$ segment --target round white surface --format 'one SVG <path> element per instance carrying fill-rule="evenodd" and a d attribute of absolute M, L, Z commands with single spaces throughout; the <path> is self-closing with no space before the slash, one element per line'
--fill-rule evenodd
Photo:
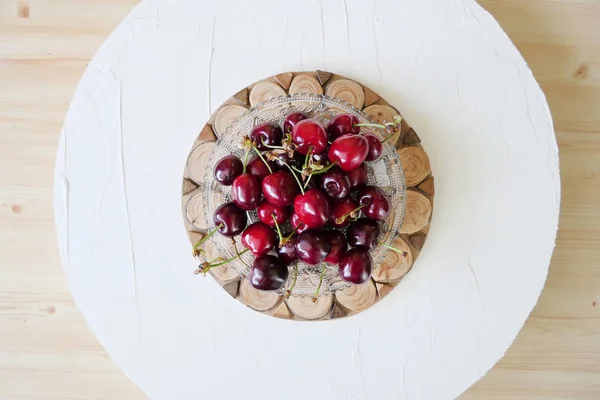
<path fill-rule="evenodd" d="M 75 94 L 62 134 L 56 165 L 55 209 L 61 254 L 71 289 L 89 324 L 113 359 L 152 399 L 439 399 L 453 399 L 477 380 L 504 354 L 528 316 L 542 290 L 554 244 L 558 218 L 560 187 L 557 148 L 546 101 L 525 62 L 493 18 L 471 0 L 269 1 L 162 0 L 142 2 L 112 34 L 89 66 Z M 250 310 L 228 296 L 213 280 L 196 277 L 180 209 L 180 180 L 190 146 L 215 107 L 250 82 L 288 70 L 329 70 L 362 82 L 400 109 L 422 138 L 436 175 L 435 213 L 428 241 L 413 270 L 389 296 L 371 309 L 352 318 L 320 323 L 299 323 L 275 319 Z"/>

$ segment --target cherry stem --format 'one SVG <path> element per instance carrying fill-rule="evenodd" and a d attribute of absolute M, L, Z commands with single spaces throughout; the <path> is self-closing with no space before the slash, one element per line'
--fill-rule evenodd
<path fill-rule="evenodd" d="M 306 169 L 308 167 L 308 163 L 310 159 L 311 153 L 313 150 L 313 146 L 310 146 L 305 158 L 305 163 L 304 161 L 303 169 Z"/>
<path fill-rule="evenodd" d="M 314 295 L 312 299 L 314 303 L 315 302 L 316 302 L 322 285 L 327 266 L 324 264 L 321 271 L 319 284 Z"/>
<path fill-rule="evenodd" d="M 283 240 L 285 245 L 286 242 L 287 243 L 300 227 L 304 225 L 305 224 L 301 222 L 298 226 L 294 228 L 292 232 L 285 238 Z M 281 247 L 282 247 L 281 243 L 280 246 Z"/>
<path fill-rule="evenodd" d="M 335 222 L 339 224 L 343 223 L 346 219 L 346 218 L 350 217 L 353 213 L 360 211 L 361 209 L 367 205 L 368 204 L 364 204 L 360 206 L 344 215 L 338 218 L 337 218 Z"/>
<path fill-rule="evenodd" d="M 253 147 L 253 149 L 258 155 L 267 167 L 270 173 L 272 174 L 273 172 L 270 166 L 265 159 L 260 151 L 255 147 Z"/>
<path fill-rule="evenodd" d="M 295 179 L 303 195 L 305 194 L 303 185 L 302 185 L 300 181 L 294 172 L 293 167 L 292 167 L 284 161 L 282 160 L 279 161 L 282 163 L 288 168 Z"/>
<path fill-rule="evenodd" d="M 244 252 L 240 253 L 239 252 L 236 244 L 235 239 L 233 239 L 234 243 L 234 248 L 237 256 L 241 262 L 249 268 L 251 268 L 252 267 L 241 258 L 241 255 L 245 253 L 248 249 L 247 248 Z"/>
<path fill-rule="evenodd" d="M 213 230 L 208 233 L 207 236 L 206 236 L 196 243 L 196 244 L 193 248 L 194 251 L 199 250 L 197 249 L 209 239 L 207 238 L 209 238 L 220 229 L 223 227 L 223 224 L 221 223 Z"/>
<path fill-rule="evenodd" d="M 305 190 L 306 189 L 312 177 L 312 173 L 308 178 L 304 185 Z"/>
<path fill-rule="evenodd" d="M 265 143 L 264 139 L 261 139 L 262 145 L 268 148 L 272 149 L 276 149 L 285 150 L 285 148 L 281 146 L 273 146 L 266 143 Z"/>
<path fill-rule="evenodd" d="M 365 123 L 361 123 L 359 124 L 355 124 L 354 127 L 374 127 L 382 129 L 386 129 L 386 126 L 382 124 Z"/>
<path fill-rule="evenodd" d="M 338 162 L 337 161 L 333 163 L 321 170 L 314 171 L 311 175 L 318 174 L 322 174 L 328 171 L 336 166 Z"/>
<path fill-rule="evenodd" d="M 275 224 L 276 228 L 279 238 L 279 246 L 280 248 L 285 244 L 283 236 L 281 232 L 280 227 L 274 214 L 271 214 L 273 220 Z"/>
<path fill-rule="evenodd" d="M 297 281 L 298 275 L 298 263 L 296 263 L 294 267 L 294 271 L 295 273 L 294 278 L 292 284 L 288 290 L 286 292 L 285 297 L 288 298 L 289 298 L 292 293 Z"/>
<path fill-rule="evenodd" d="M 246 173 L 246 169 L 248 160 L 249 150 L 246 150 L 244 158 L 243 167 L 243 171 L 244 175 Z"/>
<path fill-rule="evenodd" d="M 392 246 L 382 242 L 378 242 L 378 244 L 384 247 L 394 251 L 402 255 L 402 257 L 407 257 L 408 255 L 408 253 L 407 252 L 396 248 Z"/>
<path fill-rule="evenodd" d="M 202 263 L 198 269 L 194 271 L 194 274 L 205 274 L 211 270 L 213 268 L 215 268 L 226 264 L 239 258 L 240 258 L 241 261 L 241 255 L 245 254 L 245 253 L 250 250 L 247 249 L 240 253 L 237 252 L 237 247 L 236 250 L 236 256 L 232 257 L 232 258 L 215 263 L 218 259 L 211 262 Z"/>

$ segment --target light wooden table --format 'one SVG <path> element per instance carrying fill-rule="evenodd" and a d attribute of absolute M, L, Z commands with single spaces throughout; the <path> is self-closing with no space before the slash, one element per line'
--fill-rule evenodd
<path fill-rule="evenodd" d="M 74 89 L 90 58 L 112 30 L 138 1 L 132 0 L 0 0 L 0 400 L 133 399 L 145 398 L 111 361 L 97 342 L 74 305 L 64 278 L 58 254 L 53 222 L 52 199 L 54 158 L 61 125 Z M 547 96 L 554 118 L 560 151 L 563 186 L 563 202 L 558 243 L 545 289 L 536 308 L 508 354 L 491 372 L 464 395 L 462 399 L 600 399 L 600 24 L 600 0 L 480 0 L 481 4 L 495 16 L 528 61 Z"/>

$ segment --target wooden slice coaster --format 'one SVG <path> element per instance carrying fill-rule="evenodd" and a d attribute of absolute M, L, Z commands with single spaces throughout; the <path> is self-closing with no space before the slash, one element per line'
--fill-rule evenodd
<path fill-rule="evenodd" d="M 210 273 L 230 295 L 253 309 L 277 318 L 307 321 L 342 318 L 364 311 L 391 292 L 402 278 L 413 268 L 428 268 L 415 262 L 426 241 L 433 209 L 434 185 L 429 159 L 418 135 L 406 120 L 402 120 L 401 129 L 387 141 L 395 145 L 404 169 L 406 183 L 409 188 L 405 196 L 406 211 L 404 222 L 400 229 L 401 237 L 396 238 L 395 247 L 407 252 L 406 258 L 390 250 L 385 259 L 374 268 L 372 281 L 360 286 L 355 286 L 320 296 L 315 304 L 310 296 L 303 297 L 295 296 L 285 299 L 279 293 L 258 291 L 249 284 L 248 280 L 239 276 L 233 267 L 224 266 L 215 268 Z M 285 72 L 249 85 L 236 93 L 220 107 L 200 131 L 188 158 L 182 184 L 182 205 L 185 224 L 192 244 L 197 243 L 202 234 L 211 227 L 202 210 L 205 195 L 204 181 L 209 157 L 215 146 L 214 140 L 225 133 L 228 127 L 251 107 L 274 97 L 304 93 L 325 94 L 342 100 L 363 111 L 375 123 L 391 122 L 401 113 L 370 89 L 351 79 L 325 71 L 307 72 Z M 219 250 L 212 240 L 208 240 L 205 255 L 210 260 L 219 258 Z M 217 193 L 212 201 L 218 204 L 226 201 L 224 195 Z"/>

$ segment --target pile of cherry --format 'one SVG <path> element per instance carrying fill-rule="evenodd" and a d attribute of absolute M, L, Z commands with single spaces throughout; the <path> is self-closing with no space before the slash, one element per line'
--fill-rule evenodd
<path fill-rule="evenodd" d="M 243 260 L 240 256 L 248 251 L 256 255 L 248 277 L 253 287 L 260 290 L 280 290 L 288 279 L 288 266 L 295 262 L 295 277 L 286 295 L 293 290 L 298 274 L 298 260 L 308 264 L 321 267 L 320 282 L 314 298 L 318 296 L 326 269 L 326 264 L 338 266 L 340 279 L 353 284 L 362 284 L 369 280 L 373 267 L 373 260 L 370 253 L 379 245 L 404 253 L 378 241 L 382 231 L 380 223 L 387 217 L 391 207 L 390 199 L 381 188 L 368 185 L 366 161 L 376 161 L 381 157 L 383 141 L 371 132 L 361 133 L 361 127 L 372 127 L 382 129 L 390 136 L 399 131 L 401 118 L 382 124 L 360 124 L 358 118 L 350 114 L 338 114 L 327 127 L 301 113 L 293 113 L 285 117 L 283 128 L 268 122 L 254 127 L 250 134 L 244 137 L 239 146 L 245 151 L 244 161 L 234 155 L 225 156 L 214 165 L 214 178 L 223 185 L 231 187 L 231 202 L 222 205 L 214 212 L 213 221 L 216 227 L 194 246 L 195 256 L 203 254 L 202 244 L 216 232 L 231 238 L 241 234 L 241 243 L 246 249 L 240 252 L 233 240 L 237 255 L 227 260 L 222 258 L 202 263 L 196 273 L 203 273 L 237 259 Z M 259 221 L 247 226 L 248 218 L 247 211 L 257 211 Z M 255 156 L 248 160 L 250 153 Z"/>

